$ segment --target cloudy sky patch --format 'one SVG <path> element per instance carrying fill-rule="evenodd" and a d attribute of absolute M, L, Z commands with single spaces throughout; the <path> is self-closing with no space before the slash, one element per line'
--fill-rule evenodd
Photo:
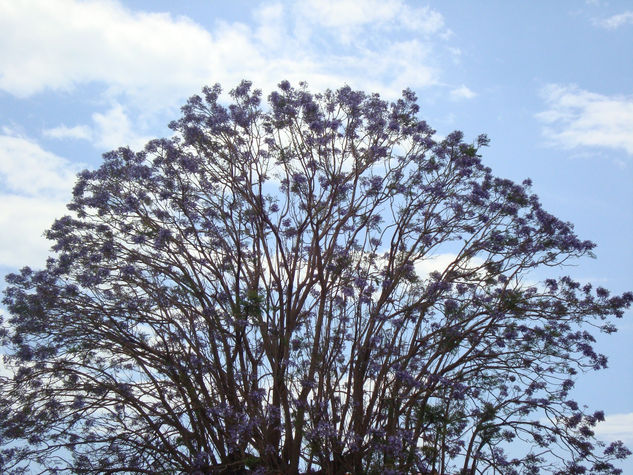
<path fill-rule="evenodd" d="M 590 146 L 623 149 L 628 155 L 633 155 L 633 96 L 625 96 L 621 95 L 609 96 L 583 90 L 573 85 L 558 85 L 552 84 L 543 89 L 542 94 L 547 106 L 546 110 L 537 114 L 537 118 L 541 120 L 545 125 L 543 130 L 546 137 L 555 144 L 567 148 L 576 148 Z"/>

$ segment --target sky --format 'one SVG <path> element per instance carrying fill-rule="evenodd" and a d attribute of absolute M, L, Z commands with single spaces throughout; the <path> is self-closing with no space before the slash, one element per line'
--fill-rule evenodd
<path fill-rule="evenodd" d="M 563 271 L 616 292 L 633 290 L 633 3 L 625 0 L 559 0 L 555 2 L 446 0 L 425 2 L 399 0 L 209 1 L 127 0 L 0 0 L 0 275 L 26 265 L 42 267 L 50 245 L 41 234 L 65 209 L 78 170 L 99 167 L 102 153 L 120 146 L 141 147 L 147 139 L 171 135 L 166 124 L 179 117 L 179 107 L 205 85 L 220 83 L 226 92 L 246 78 L 267 94 L 282 80 L 307 81 L 312 92 L 349 85 L 393 100 L 407 87 L 418 93 L 422 117 L 443 136 L 456 128 L 473 140 L 482 132 L 492 139 L 482 158 L 496 175 L 519 181 L 529 177 L 546 210 L 574 224 L 579 237 L 597 242 L 597 259 L 583 259 Z M 610 356 L 609 369 L 579 378 L 575 398 L 608 415 L 598 431 L 605 440 L 621 439 L 633 447 L 633 311 L 618 322 L 619 333 L 598 339 L 598 349 Z M 633 460 L 621 466 L 633 474 Z"/>

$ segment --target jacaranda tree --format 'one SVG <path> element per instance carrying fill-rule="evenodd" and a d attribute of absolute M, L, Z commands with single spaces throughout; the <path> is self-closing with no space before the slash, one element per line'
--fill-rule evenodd
<path fill-rule="evenodd" d="M 26 466 L 83 473 L 379 473 L 574 473 L 618 473 L 610 461 L 630 454 L 620 442 L 607 445 L 595 440 L 593 428 L 605 415 L 582 407 L 569 396 L 577 374 L 606 366 L 606 357 L 594 351 L 591 331 L 615 332 L 609 317 L 621 317 L 633 295 L 610 296 L 609 291 L 556 276 L 562 263 L 590 254 L 594 244 L 577 238 L 570 225 L 545 212 L 527 180 L 521 185 L 496 177 L 481 163 L 479 149 L 488 143 L 485 135 L 468 144 L 457 131 L 440 140 L 418 114 L 415 94 L 408 89 L 394 104 L 347 87 L 314 95 L 284 81 L 263 106 L 260 93 L 244 81 L 230 93 L 232 104 L 221 103 L 219 85 L 189 99 L 181 119 L 172 123 L 173 138 L 151 141 L 140 153 L 124 148 L 106 154 L 99 170 L 80 173 L 69 210 L 47 233 L 53 251 L 43 270 L 24 269 L 9 276 L 4 303 L 8 310 L 1 336 L 5 361 L 0 404 L 1 470 L 18 472 Z"/>

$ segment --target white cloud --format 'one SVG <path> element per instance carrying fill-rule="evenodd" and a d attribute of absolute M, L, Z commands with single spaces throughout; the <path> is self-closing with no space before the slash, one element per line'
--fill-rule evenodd
<path fill-rule="evenodd" d="M 461 85 L 460 87 L 453 89 L 450 93 L 451 99 L 455 100 L 466 99 L 470 99 L 475 98 L 477 94 L 470 89 L 466 85 Z"/>
<path fill-rule="evenodd" d="M 96 139 L 96 145 L 109 150 L 124 146 L 129 146 L 135 150 L 141 149 L 150 137 L 144 137 L 137 134 L 133 131 L 133 127 L 130 120 L 123 107 L 119 104 L 116 104 L 105 113 L 95 113 L 92 117 L 95 125 L 93 135 Z"/>
<path fill-rule="evenodd" d="M 26 138 L 7 134 L 6 129 L 4 134 L 0 136 L 0 181 L 3 189 L 0 198 L 0 266 L 20 267 L 24 265 L 43 266 L 51 244 L 43 238 L 43 233 L 52 223 L 55 218 L 67 213 L 65 203 L 69 200 L 78 167 L 63 158 L 44 150 L 40 146 Z"/>
<path fill-rule="evenodd" d="M 418 261 L 413 265 L 418 276 L 424 278 L 428 277 L 431 273 L 436 271 L 442 273 L 446 271 L 458 258 L 458 255 L 454 253 L 442 253 L 428 256 L 423 260 Z M 460 259 L 459 268 L 464 269 L 470 269 L 474 270 L 480 267 L 484 261 L 479 257 L 476 256 L 468 260 Z"/>
<path fill-rule="evenodd" d="M 16 2 L 0 0 L 0 88 L 12 94 L 23 97 L 47 90 L 68 90 L 79 84 L 98 81 L 108 88 L 109 97 L 130 97 L 147 107 L 172 106 L 207 83 L 237 84 L 243 77 L 251 79 L 261 88 L 270 89 L 282 78 L 307 80 L 316 88 L 337 87 L 347 82 L 355 87 L 374 88 L 384 83 L 387 90 L 400 92 L 404 87 L 424 87 L 437 82 L 437 72 L 432 63 L 430 42 L 448 34 L 441 14 L 427 7 L 413 8 L 398 0 L 322 1 L 267 5 L 253 12 L 256 25 L 219 22 L 209 31 L 187 18 L 158 13 L 135 12 L 114 1 L 96 0 L 80 2 L 75 0 L 27 0 Z M 406 30 L 406 38 L 392 33 L 397 30 Z M 348 36 L 361 31 L 362 35 L 352 38 Z"/>
<path fill-rule="evenodd" d="M 44 267 L 51 243 L 43 237 L 43 233 L 53 223 L 54 219 L 69 213 L 65 208 L 66 201 L 50 199 L 43 197 L 28 197 L 11 194 L 0 194 L 0 199 L 3 203 L 0 207 L 0 265 L 16 268 L 20 268 L 27 265 L 37 268 Z"/>
<path fill-rule="evenodd" d="M 53 128 L 44 130 L 43 133 L 45 136 L 56 139 L 77 139 L 90 140 L 92 137 L 92 130 L 87 126 L 77 126 L 69 127 L 64 124 Z"/>
<path fill-rule="evenodd" d="M 98 112 L 92 114 L 93 126 L 83 125 L 78 125 L 71 127 L 62 124 L 62 125 L 49 129 L 43 130 L 43 135 L 50 138 L 59 139 L 79 139 L 92 141 L 93 145 L 99 149 L 111 150 L 124 146 L 129 146 L 133 149 L 137 150 L 142 148 L 150 138 L 137 134 L 130 118 L 121 104 L 116 103 L 106 111 L 102 113 Z"/>
<path fill-rule="evenodd" d="M 543 89 L 542 94 L 548 108 L 535 116 L 545 124 L 543 131 L 546 138 L 554 145 L 570 149 L 578 147 L 591 146 L 624 149 L 629 155 L 633 155 L 633 96 L 608 96 L 586 91 L 572 85 L 550 85 Z"/>
<path fill-rule="evenodd" d="M 351 0 L 310 0 L 298 3 L 301 15 L 312 20 L 316 26 L 329 28 L 335 31 L 344 42 L 349 44 L 352 40 L 363 42 L 364 38 L 360 33 L 364 27 L 370 26 L 374 28 L 391 30 L 396 29 L 404 29 L 424 35 L 430 35 L 445 32 L 443 15 L 427 7 L 412 8 L 400 0 L 367 0 L 363 1 Z"/>
<path fill-rule="evenodd" d="M 454 262 L 457 257 L 457 255 L 453 253 L 444 253 L 430 256 L 426 259 L 416 262 L 414 267 L 418 276 L 425 278 L 434 271 L 443 272 L 450 264 Z"/>
<path fill-rule="evenodd" d="M 594 20 L 594 24 L 603 28 L 612 30 L 620 27 L 626 24 L 633 24 L 633 11 L 625 11 L 627 12 L 620 13 L 604 19 L 598 19 Z"/>
<path fill-rule="evenodd" d="M 66 90 L 81 82 L 99 81 L 116 88 L 131 89 L 136 93 L 141 93 L 143 88 L 158 90 L 171 86 L 198 86 L 199 79 L 210 71 L 199 59 L 210 53 L 213 43 L 208 32 L 184 18 L 174 19 L 165 14 L 133 13 L 115 2 L 107 1 L 80 2 L 72 0 L 25 0 L 20 2 L 0 1 L 0 29 L 4 32 L 0 39 L 0 62 L 1 66 L 0 88 L 18 96 L 26 96 L 48 89 Z"/>
<path fill-rule="evenodd" d="M 605 415 L 605 421 L 598 424 L 595 429 L 596 434 L 601 438 L 610 441 L 621 440 L 625 443 L 629 444 L 633 444 L 633 413 L 623 413 L 619 414 Z"/>
<path fill-rule="evenodd" d="M 260 8 L 257 14 L 258 25 L 255 32 L 255 38 L 263 47 L 270 48 L 277 48 L 284 39 L 283 29 L 284 15 L 284 8 L 282 4 L 278 3 L 273 3 Z"/>
<path fill-rule="evenodd" d="M 5 190 L 18 195 L 37 196 L 45 195 L 51 197 L 65 196 L 72 187 L 75 179 L 76 168 L 68 161 L 42 149 L 39 145 L 23 137 L 8 135 L 0 135 L 0 182 Z"/>

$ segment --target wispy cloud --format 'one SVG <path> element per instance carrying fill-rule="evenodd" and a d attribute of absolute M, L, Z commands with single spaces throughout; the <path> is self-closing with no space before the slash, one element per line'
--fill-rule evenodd
<path fill-rule="evenodd" d="M 96 112 L 92 114 L 92 125 L 77 125 L 70 127 L 64 124 L 42 131 L 45 137 L 62 140 L 68 139 L 87 140 L 92 142 L 95 147 L 108 150 L 129 145 L 133 149 L 141 149 L 150 138 L 136 133 L 133 125 L 125 109 L 121 104 L 116 103 L 104 112 Z"/>
<path fill-rule="evenodd" d="M 605 421 L 598 424 L 595 429 L 596 434 L 603 439 L 610 441 L 621 440 L 628 444 L 633 444 L 633 412 L 631 413 L 625 413 L 606 415 Z"/>
<path fill-rule="evenodd" d="M 328 28 L 334 31 L 344 43 L 348 43 L 353 40 L 363 42 L 370 39 L 361 35 L 362 30 L 369 27 L 375 30 L 384 30 L 391 31 L 395 29 L 412 31 L 419 35 L 432 35 L 440 33 L 444 35 L 451 35 L 445 28 L 443 16 L 439 13 L 427 7 L 411 7 L 401 0 L 309 0 L 297 3 L 299 15 L 320 28 Z"/>
<path fill-rule="evenodd" d="M 460 87 L 454 89 L 450 92 L 450 96 L 452 100 L 471 99 L 478 95 L 465 85 L 461 85 Z"/>
<path fill-rule="evenodd" d="M 633 11 L 627 11 L 622 13 L 614 15 L 610 17 L 602 19 L 594 19 L 594 23 L 595 25 L 606 29 L 613 30 L 621 27 L 627 24 L 633 24 Z"/>
<path fill-rule="evenodd" d="M 94 124 L 93 133 L 97 146 L 107 149 L 113 149 L 124 146 L 129 146 L 133 149 L 140 149 L 151 137 L 145 137 L 134 132 L 134 128 L 123 106 L 119 104 L 116 104 L 104 113 L 96 113 L 92 116 Z"/>
<path fill-rule="evenodd" d="M 554 145 L 569 149 L 573 148 L 590 146 L 623 149 L 628 155 L 633 155 L 633 96 L 608 96 L 583 90 L 573 85 L 560 85 L 552 84 L 542 90 L 542 96 L 546 104 L 547 109 L 536 116 L 544 125 L 543 132 L 546 138 Z"/>
<path fill-rule="evenodd" d="M 92 131 L 90 127 L 84 125 L 82 126 L 79 125 L 71 127 L 62 124 L 62 125 L 52 128 L 44 130 L 43 133 L 46 137 L 63 140 L 66 139 L 77 139 L 90 140 L 92 137 Z"/>

